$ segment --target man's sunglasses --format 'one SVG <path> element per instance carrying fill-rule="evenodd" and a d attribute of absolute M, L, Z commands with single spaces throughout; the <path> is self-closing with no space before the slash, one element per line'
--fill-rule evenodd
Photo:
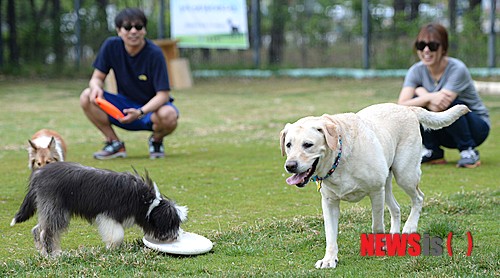
<path fill-rule="evenodd" d="M 417 41 L 415 44 L 416 49 L 420 51 L 422 51 L 424 50 L 426 46 L 428 46 L 430 51 L 435 52 L 433 51 L 437 51 L 440 45 L 440 43 L 432 41 L 427 43 L 428 42 L 422 41 Z"/>
<path fill-rule="evenodd" d="M 142 30 L 144 26 L 142 25 L 124 25 L 122 26 L 126 31 L 130 31 L 133 27 L 134 28 L 138 31 Z"/>

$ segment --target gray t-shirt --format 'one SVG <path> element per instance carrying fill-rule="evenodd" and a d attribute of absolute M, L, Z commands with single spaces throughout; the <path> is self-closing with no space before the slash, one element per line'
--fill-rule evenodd
<path fill-rule="evenodd" d="M 427 68 L 421 61 L 414 64 L 408 71 L 404 80 L 403 87 L 411 87 L 415 88 L 420 87 L 424 87 L 429 92 L 436 92 L 445 89 L 457 93 L 457 99 L 467 105 L 471 111 L 473 111 L 490 125 L 489 113 L 479 96 L 471 76 L 465 64 L 459 59 L 448 57 L 448 64 L 440 80 L 435 82 L 431 76 Z"/>

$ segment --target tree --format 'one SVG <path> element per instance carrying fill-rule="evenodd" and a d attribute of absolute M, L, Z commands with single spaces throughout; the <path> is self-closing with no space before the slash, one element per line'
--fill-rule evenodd
<path fill-rule="evenodd" d="M 406 15 L 406 19 L 412 20 L 416 19 L 418 16 L 418 12 L 421 1 L 419 0 L 394 0 L 393 5 L 393 6 L 395 13 L 405 13 L 406 11 L 407 1 L 409 1 L 409 10 L 410 14 Z"/>
<path fill-rule="evenodd" d="M 3 40 L 3 36 L 1 34 L 1 30 L 0 33 L 0 69 L 2 69 L 4 65 L 4 55 Z M 3 22 L 2 14 L 1 9 L 2 11 L 2 0 L 0 0 L 0 23 Z"/>
<path fill-rule="evenodd" d="M 419 11 L 419 7 L 421 2 L 420 0 L 410 0 L 410 12 L 409 19 L 412 20 L 417 19 Z"/>
<path fill-rule="evenodd" d="M 288 10 L 286 7 L 288 6 L 288 0 L 274 0 L 270 7 L 270 15 L 272 22 L 270 33 L 271 37 L 271 41 L 269 49 L 269 64 L 274 65 L 281 63 L 283 59 L 283 55 L 285 42 L 285 24 L 287 20 Z"/>
<path fill-rule="evenodd" d="M 33 19 L 37 18 L 37 21 L 31 21 L 25 24 L 29 26 L 28 30 L 30 30 L 29 40 L 26 40 L 23 44 L 23 41 L 20 42 L 23 47 L 28 49 L 31 51 L 26 51 L 26 54 L 23 58 L 28 61 L 33 60 L 38 61 L 43 60 L 45 47 L 41 47 L 43 44 L 40 35 L 43 34 L 40 23 L 47 13 L 49 0 L 45 0 L 39 10 L 34 0 L 29 0 L 29 14 Z"/>
<path fill-rule="evenodd" d="M 477 6 L 481 4 L 482 1 L 480 0 L 469 0 L 469 9 L 472 10 Z"/>
<path fill-rule="evenodd" d="M 405 8 L 405 0 L 394 0 L 393 6 L 395 13 L 400 12 L 404 12 Z"/>
<path fill-rule="evenodd" d="M 16 12 L 14 0 L 8 0 L 7 5 L 7 23 L 9 27 L 9 33 L 8 44 L 10 56 L 9 54 L 9 64 L 14 67 L 19 65 L 19 48 L 17 42 L 17 33 L 16 16 Z"/>
<path fill-rule="evenodd" d="M 61 25 L 61 11 L 60 0 L 53 0 L 52 23 L 53 34 L 52 36 L 53 50 L 55 54 L 56 59 L 55 61 L 58 68 L 62 68 L 64 61 L 64 44 L 62 38 L 61 33 L 59 29 Z"/>
<path fill-rule="evenodd" d="M 109 4 L 109 0 L 97 0 L 96 2 L 97 8 L 97 10 L 96 21 L 102 23 L 97 26 L 96 30 L 93 31 L 92 39 L 94 39 L 100 42 L 100 43 L 105 40 L 105 38 L 109 36 L 109 32 L 107 22 L 107 15 L 106 8 Z"/>

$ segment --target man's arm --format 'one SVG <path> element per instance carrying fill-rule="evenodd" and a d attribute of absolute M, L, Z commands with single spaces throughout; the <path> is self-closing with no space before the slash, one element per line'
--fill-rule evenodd
<path fill-rule="evenodd" d="M 95 69 L 89 82 L 90 94 L 90 98 L 93 102 L 95 98 L 104 96 L 103 95 L 103 91 L 104 81 L 107 75 L 99 70 Z"/>

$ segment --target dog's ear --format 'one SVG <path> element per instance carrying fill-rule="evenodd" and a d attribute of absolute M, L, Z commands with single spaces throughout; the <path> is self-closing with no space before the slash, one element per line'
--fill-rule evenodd
<path fill-rule="evenodd" d="M 325 114 L 321 116 L 322 122 L 322 126 L 321 128 L 326 140 L 328 146 L 331 150 L 335 150 L 337 149 L 338 141 L 339 136 L 338 125 L 336 125 L 334 120 L 331 115 L 329 115 Z"/>
<path fill-rule="evenodd" d="M 56 145 L 55 138 L 53 137 L 51 137 L 51 139 L 49 143 L 48 147 L 51 153 L 52 154 L 57 153 L 56 149 Z"/>
<path fill-rule="evenodd" d="M 137 171 L 133 165 L 131 165 L 131 167 L 133 170 L 135 175 L 140 177 L 140 175 Z"/>
<path fill-rule="evenodd" d="M 144 180 L 149 187 L 152 188 L 154 187 L 154 183 L 151 178 L 150 179 L 149 173 L 146 168 L 145 170 L 144 168 L 145 174 Z"/>
<path fill-rule="evenodd" d="M 285 139 L 287 132 L 288 128 L 290 125 L 290 123 L 287 123 L 283 129 L 280 133 L 280 143 L 281 153 L 283 157 L 285 154 Z"/>
<path fill-rule="evenodd" d="M 32 151 L 30 150 L 36 151 L 38 147 L 30 140 L 28 140 L 30 146 L 29 150 Z"/>
<path fill-rule="evenodd" d="M 29 162 L 28 167 L 31 169 L 35 168 L 32 166 L 34 166 L 37 149 L 37 146 L 30 140 L 27 141 L 29 142 L 28 153 Z"/>

